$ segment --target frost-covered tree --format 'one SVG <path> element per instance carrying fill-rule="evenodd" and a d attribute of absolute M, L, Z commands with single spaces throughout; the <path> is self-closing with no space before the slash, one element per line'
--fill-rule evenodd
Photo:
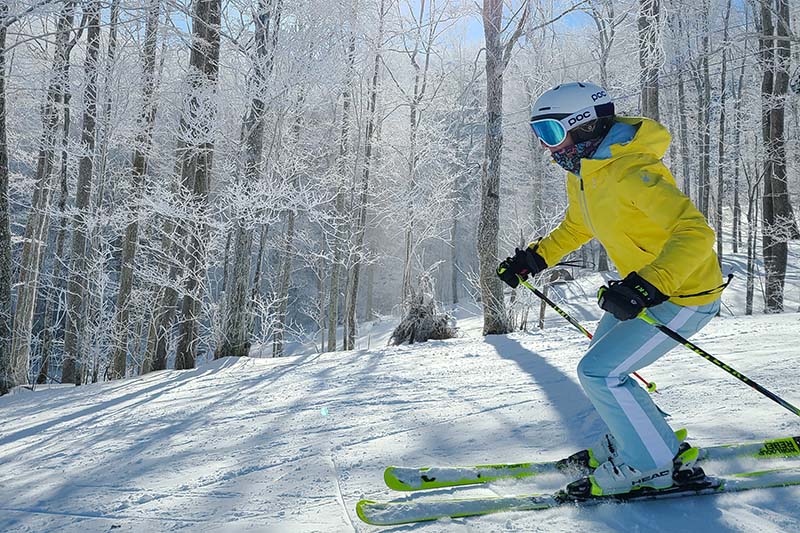
<path fill-rule="evenodd" d="M 251 194 L 257 181 L 261 178 L 263 171 L 262 161 L 268 101 L 264 98 L 269 92 L 268 86 L 274 69 L 276 48 L 279 42 L 283 4 L 282 0 L 260 0 L 253 16 L 255 30 L 248 51 L 248 57 L 251 63 L 248 81 L 248 92 L 252 95 L 242 121 L 242 153 L 241 174 L 235 182 L 245 195 Z M 226 320 L 220 345 L 215 355 L 245 356 L 249 354 L 252 331 L 252 301 L 251 280 L 252 244 L 256 221 L 251 208 L 233 214 L 233 253 L 232 258 L 233 266 L 230 287 L 226 293 Z"/>
<path fill-rule="evenodd" d="M 500 198 L 499 186 L 503 143 L 503 75 L 510 60 L 513 49 L 523 32 L 530 12 L 530 3 L 526 0 L 517 11 L 518 16 L 513 33 L 504 40 L 503 29 L 507 26 L 504 22 L 504 3 L 500 0 L 485 0 L 483 6 L 483 24 L 486 46 L 486 117 L 484 159 L 482 170 L 480 222 L 478 232 L 478 251 L 480 258 L 480 282 L 484 313 L 483 334 L 488 335 L 508 332 L 504 307 L 502 282 L 496 277 L 495 270 L 498 260 L 498 237 Z"/>
<path fill-rule="evenodd" d="M 84 14 L 87 26 L 87 44 L 84 69 L 86 84 L 84 88 L 79 170 L 75 201 L 76 215 L 73 222 L 72 242 L 70 252 L 70 274 L 67 290 L 67 316 L 64 346 L 65 357 L 62 369 L 62 382 L 81 384 L 81 369 L 79 363 L 81 357 L 80 345 L 86 326 L 86 309 L 84 299 L 86 289 L 87 267 L 87 219 L 89 215 L 96 144 L 98 60 L 100 48 L 100 15 L 101 7 L 99 1 L 90 1 L 85 6 Z"/>
<path fill-rule="evenodd" d="M 151 0 L 147 14 L 144 42 L 142 50 L 142 105 L 137 124 L 137 131 L 131 163 L 133 194 L 130 200 L 130 219 L 125 229 L 120 270 L 120 284 L 116 304 L 116 330 L 117 336 L 112 357 L 112 377 L 120 378 L 125 376 L 127 368 L 128 346 L 128 332 L 130 311 L 130 299 L 133 288 L 135 260 L 139 244 L 139 212 L 145 185 L 144 180 L 147 172 L 153 139 L 153 131 L 156 114 L 156 104 L 155 99 L 157 34 L 160 12 L 160 0 Z"/>
<path fill-rule="evenodd" d="M 788 254 L 788 240 L 800 238 L 800 233 L 789 198 L 787 176 L 785 107 L 789 81 L 790 43 L 790 24 L 789 5 L 787 0 L 761 0 L 760 5 L 760 31 L 759 48 L 762 71 L 762 132 L 764 147 L 764 185 L 762 215 L 762 242 L 765 267 L 765 300 L 766 312 L 783 312 L 784 286 Z"/>
<path fill-rule="evenodd" d="M 482 4 L 483 36 L 474 34 L 475 5 L 460 1 L 348 0 L 332 4 L 314 0 L 164 2 L 160 0 L 63 1 L 12 0 L 0 4 L 0 134 L 0 388 L 4 391 L 19 383 L 57 381 L 64 368 L 67 381 L 101 380 L 173 367 L 187 368 L 212 356 L 285 354 L 298 345 L 354 348 L 362 321 L 391 314 L 401 320 L 419 272 L 430 272 L 432 300 L 462 304 L 471 298 L 485 305 L 486 333 L 527 325 L 534 301 L 523 291 L 514 292 L 509 316 L 494 270 L 499 257 L 549 231 L 565 207 L 563 171 L 551 163 L 527 124 L 531 104 L 543 90 L 566 80 L 591 80 L 607 86 L 621 114 L 658 116 L 674 137 L 665 159 L 680 184 L 717 227 L 719 256 L 746 269 L 747 298 L 739 312 L 759 312 L 762 296 L 772 312 L 794 299 L 791 256 L 800 156 L 800 105 L 787 88 L 791 47 L 790 4 L 780 0 L 741 3 L 713 0 L 690 4 L 667 0 L 590 0 L 563 5 L 487 1 Z M 603 269 L 594 243 L 569 259 Z"/>
<path fill-rule="evenodd" d="M 45 250 L 45 241 L 49 228 L 51 203 L 53 195 L 54 162 L 56 155 L 57 128 L 68 84 L 69 58 L 73 46 L 70 42 L 74 24 L 75 2 L 65 1 L 57 20 L 52 66 L 41 112 L 41 122 L 42 126 L 36 162 L 36 181 L 30 212 L 25 226 L 23 250 L 20 259 L 20 269 L 12 336 L 11 355 L 13 370 L 12 384 L 22 384 L 28 381 L 32 329 L 36 299 L 39 285 L 39 274 Z"/>
<path fill-rule="evenodd" d="M 11 282 L 12 271 L 11 256 L 11 237 L 9 225 L 8 177 L 9 175 L 6 124 L 6 39 L 8 23 L 8 5 L 4 3 L 0 7 L 0 395 L 6 394 L 12 385 L 12 362 L 9 350 L 9 346 L 11 338 Z"/>
<path fill-rule="evenodd" d="M 660 0 L 639 0 L 638 30 L 639 46 L 639 60 L 641 71 L 641 109 L 642 115 L 659 121 L 659 75 L 662 54 L 660 38 L 661 30 L 661 15 Z"/>
<path fill-rule="evenodd" d="M 366 116 L 363 136 L 364 146 L 361 166 L 359 174 L 360 182 L 356 195 L 357 199 L 353 206 L 353 221 L 352 244 L 356 257 L 350 271 L 346 303 L 344 342 L 343 349 L 348 350 L 355 348 L 356 334 L 356 312 L 361 270 L 366 254 L 364 249 L 367 220 L 367 214 L 373 165 L 373 152 L 380 118 L 377 114 L 377 108 L 385 23 L 391 4 L 389 0 L 381 0 L 378 9 L 378 28 L 373 44 L 373 57 L 366 98 Z"/>
<path fill-rule="evenodd" d="M 206 240 L 209 235 L 205 220 L 213 161 L 217 95 L 216 90 L 219 67 L 221 0 L 197 0 L 194 6 L 190 62 L 178 139 L 181 170 L 181 186 L 196 214 L 195 220 L 182 220 L 182 235 L 186 240 L 186 272 L 185 293 L 182 303 L 175 369 L 186 369 L 195 367 L 200 315 L 205 287 Z"/>

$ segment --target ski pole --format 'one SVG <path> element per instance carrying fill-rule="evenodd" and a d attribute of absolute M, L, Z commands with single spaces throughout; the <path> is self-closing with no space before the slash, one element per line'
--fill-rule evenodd
<path fill-rule="evenodd" d="M 669 328 L 650 316 L 643 310 L 637 317 L 652 325 L 660 331 L 685 347 L 719 367 L 749 386 L 793 413 L 800 416 L 800 409 L 799 409 L 762 386 L 748 378 L 739 372 L 689 341 L 678 333 Z"/>
<path fill-rule="evenodd" d="M 520 276 L 517 275 L 520 283 L 531 291 L 571 324 L 575 327 L 591 340 L 593 336 L 590 332 L 583 327 L 580 323 L 559 307 L 543 293 L 536 288 Z M 648 392 L 658 392 L 656 388 L 656 383 L 648 381 L 636 372 L 632 374 L 645 385 Z"/>

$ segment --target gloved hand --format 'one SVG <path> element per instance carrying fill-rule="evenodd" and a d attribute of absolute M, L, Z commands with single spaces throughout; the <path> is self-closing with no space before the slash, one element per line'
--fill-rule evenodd
<path fill-rule="evenodd" d="M 611 280 L 607 286 L 601 287 L 598 291 L 598 303 L 600 307 L 622 321 L 634 318 L 645 308 L 655 306 L 669 299 L 654 286 L 636 273 L 632 272 L 623 280 Z"/>
<path fill-rule="evenodd" d="M 530 247 L 523 249 L 516 248 L 514 257 L 508 257 L 499 264 L 496 271 L 497 275 L 507 284 L 513 288 L 517 287 L 519 283 L 518 275 L 526 280 L 529 274 L 535 274 L 547 268 L 545 261 L 533 248 Z"/>

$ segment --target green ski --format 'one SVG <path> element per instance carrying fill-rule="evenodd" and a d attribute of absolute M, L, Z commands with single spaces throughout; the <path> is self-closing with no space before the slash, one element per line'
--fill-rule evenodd
<path fill-rule="evenodd" d="M 444 518 L 460 518 L 505 512 L 542 510 L 567 505 L 585 506 L 608 502 L 628 502 L 736 492 L 748 490 L 800 485 L 800 467 L 796 467 L 707 477 L 697 482 L 661 490 L 644 489 L 621 495 L 592 497 L 587 499 L 576 499 L 561 491 L 551 494 L 532 494 L 512 496 L 496 496 L 465 498 L 442 498 L 424 499 L 424 494 L 416 495 L 404 500 L 380 502 L 369 500 L 360 500 L 356 508 L 357 514 L 362 521 L 372 525 L 389 526 L 436 520 Z"/>
<path fill-rule="evenodd" d="M 487 483 L 502 479 L 522 478 L 562 471 L 568 474 L 582 473 L 580 468 L 562 468 L 563 461 L 556 461 L 490 464 L 464 467 L 435 467 L 417 468 L 390 466 L 384 471 L 384 480 L 389 488 L 400 491 L 414 491 L 439 488 Z M 800 457 L 800 436 L 771 439 L 748 443 L 727 444 L 717 445 L 701 448 L 698 461 L 724 460 L 736 457 L 752 457 L 762 459 L 789 457 Z M 680 430 L 675 434 L 681 442 L 686 438 L 686 430 Z"/>

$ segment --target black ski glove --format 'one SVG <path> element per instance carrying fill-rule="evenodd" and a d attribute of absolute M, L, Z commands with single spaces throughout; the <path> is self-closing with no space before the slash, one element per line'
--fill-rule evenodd
<path fill-rule="evenodd" d="M 619 320 L 624 321 L 634 318 L 645 308 L 655 306 L 669 299 L 654 286 L 633 271 L 623 280 L 611 280 L 607 286 L 601 287 L 598 292 L 598 303 L 601 308 L 615 316 Z"/>
<path fill-rule="evenodd" d="M 515 257 L 508 257 L 500 263 L 496 270 L 497 275 L 507 284 L 513 288 L 517 287 L 519 283 L 518 275 L 524 279 L 530 274 L 534 275 L 548 267 L 545 261 L 534 249 L 529 247 L 524 249 L 515 249 Z"/>

